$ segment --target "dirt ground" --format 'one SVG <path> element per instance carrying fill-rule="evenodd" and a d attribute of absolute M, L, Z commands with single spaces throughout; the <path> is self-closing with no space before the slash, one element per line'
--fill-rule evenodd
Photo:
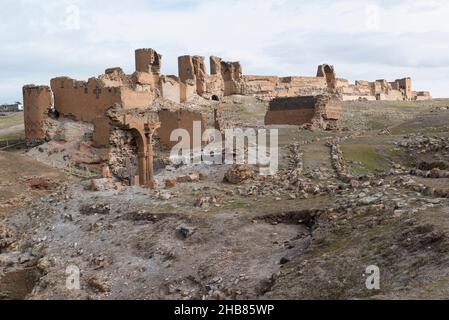
<path fill-rule="evenodd" d="M 91 179 L 79 179 L 32 159 L 22 150 L 8 150 L 0 154 L 0 299 L 331 299 L 449 299 L 449 221 L 449 178 L 419 175 L 414 170 L 424 161 L 449 161 L 448 139 L 449 131 L 449 100 L 435 100 L 427 102 L 346 102 L 340 131 L 311 131 L 288 126 L 272 127 L 279 129 L 280 173 L 267 179 L 256 175 L 241 184 L 224 183 L 223 178 L 231 166 L 187 166 L 158 171 L 156 177 L 158 188 L 154 191 L 133 187 L 122 187 L 96 192 L 90 190 Z M 235 125 L 262 127 L 266 104 L 249 98 L 232 97 L 220 104 L 227 113 L 227 120 Z M 368 290 L 365 285 L 367 266 L 379 266 L 381 290 Z M 202 179 L 165 188 L 164 180 L 201 172 Z M 66 283 L 70 266 L 80 270 L 80 290 L 70 290 Z M 346 180 L 342 171 L 353 178 Z"/>

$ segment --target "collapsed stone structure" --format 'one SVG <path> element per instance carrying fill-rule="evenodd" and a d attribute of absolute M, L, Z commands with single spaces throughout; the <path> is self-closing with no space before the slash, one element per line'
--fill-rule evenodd
<path fill-rule="evenodd" d="M 266 125 L 310 125 L 326 129 L 330 129 L 336 125 L 336 123 L 340 118 L 343 110 L 341 100 L 339 96 L 335 94 L 331 95 L 326 95 L 310 96 L 286 98 L 276 98 L 270 102 L 269 109 L 266 115 L 265 122 Z"/>
<path fill-rule="evenodd" d="M 135 156 L 138 167 L 138 175 L 116 168 L 111 170 L 113 174 L 122 177 L 130 175 L 129 179 L 132 183 L 153 187 L 153 142 L 157 141 L 161 146 L 170 147 L 175 143 L 169 140 L 171 132 L 179 128 L 186 129 L 193 138 L 194 121 L 201 122 L 200 135 L 205 129 L 205 110 L 196 110 L 190 102 L 198 99 L 221 100 L 224 96 L 237 95 L 253 96 L 261 100 L 272 101 L 266 120 L 268 124 L 293 124 L 316 123 L 324 127 L 340 118 L 341 108 L 340 96 L 345 100 L 364 98 L 368 100 L 410 100 L 431 98 L 428 92 L 411 92 L 411 79 L 407 78 L 390 83 L 385 81 L 367 82 L 361 80 L 350 86 L 347 80 L 337 78 L 334 67 L 329 65 L 319 65 L 316 77 L 293 76 L 287 77 L 243 75 L 242 67 L 239 62 L 226 62 L 215 56 L 210 58 L 210 75 L 206 70 L 205 58 L 201 56 L 183 56 L 178 58 L 179 76 L 161 74 L 162 56 L 153 49 L 137 49 L 135 53 L 135 71 L 132 75 L 125 74 L 121 68 L 110 68 L 102 75 L 83 81 L 62 77 L 52 79 L 49 86 L 28 85 L 23 87 L 25 128 L 28 144 L 36 144 L 54 139 L 56 123 L 62 119 L 87 124 L 93 127 L 91 148 L 102 149 L 101 165 L 110 165 L 114 160 L 113 151 L 126 149 Z M 134 146 L 118 146 L 114 139 L 119 135 L 126 141 L 134 141 Z M 217 110 L 211 110 L 217 118 Z"/>

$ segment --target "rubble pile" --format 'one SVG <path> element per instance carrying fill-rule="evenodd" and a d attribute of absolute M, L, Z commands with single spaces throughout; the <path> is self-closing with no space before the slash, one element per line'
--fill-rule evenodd
<path fill-rule="evenodd" d="M 332 165 L 336 172 L 339 179 L 345 183 L 351 183 L 351 185 L 355 187 L 357 184 L 354 176 L 351 175 L 348 168 L 341 149 L 339 144 L 336 142 L 331 142 L 327 144 L 331 149 L 331 157 Z"/>
<path fill-rule="evenodd" d="M 398 146 L 418 154 L 433 153 L 439 153 L 448 159 L 449 157 L 449 137 L 431 137 L 420 135 L 410 134 L 401 141 L 397 143 Z"/>
<path fill-rule="evenodd" d="M 15 242 L 15 231 L 5 226 L 4 224 L 0 223 L 0 253 L 5 249 L 6 249 Z"/>
<path fill-rule="evenodd" d="M 249 166 L 245 165 L 234 165 L 232 168 L 227 171 L 224 178 L 224 182 L 226 182 L 232 184 L 240 184 L 252 178 L 253 174 L 252 170 Z"/>

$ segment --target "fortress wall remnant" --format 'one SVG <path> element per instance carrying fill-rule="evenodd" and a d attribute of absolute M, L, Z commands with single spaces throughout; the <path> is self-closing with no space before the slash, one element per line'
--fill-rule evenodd
<path fill-rule="evenodd" d="M 66 77 L 59 77 L 51 80 L 51 88 L 54 94 L 56 111 L 65 116 L 79 121 L 92 122 L 98 116 L 103 113 L 114 104 L 121 102 L 121 93 L 119 87 L 105 88 L 103 82 L 93 77 L 87 81 L 79 81 Z"/>
<path fill-rule="evenodd" d="M 155 75 L 160 75 L 161 69 L 162 59 L 162 55 L 158 54 L 154 49 L 148 48 L 138 49 L 135 51 L 136 71 L 138 72 L 147 73 Z"/>
<path fill-rule="evenodd" d="M 339 120 L 342 114 L 342 101 L 338 95 L 334 94 L 328 94 L 326 95 L 276 98 L 270 102 L 269 109 L 266 115 L 265 122 L 266 125 L 308 125 L 308 124 L 325 128 L 330 124 Z"/>
<path fill-rule="evenodd" d="M 187 56 L 178 57 L 179 75 L 179 79 L 186 87 L 186 93 L 181 93 L 181 96 L 186 96 L 187 100 L 190 96 L 191 88 L 189 91 L 188 87 L 195 87 L 196 94 L 210 99 L 213 96 L 222 97 L 241 93 L 241 83 L 243 80 L 241 63 L 237 62 L 224 62 L 220 57 L 210 57 L 211 71 L 211 75 L 207 74 L 205 66 L 205 58 L 201 56 Z"/>
<path fill-rule="evenodd" d="M 197 93 L 199 95 L 203 95 L 206 91 L 207 90 L 206 85 L 206 79 L 208 76 L 206 72 L 205 63 L 205 58 L 201 56 L 193 56 L 192 59 L 196 81 Z"/>
<path fill-rule="evenodd" d="M 104 116 L 96 118 L 93 122 L 94 125 L 93 142 L 94 147 L 99 148 L 108 148 L 110 144 L 110 136 L 112 129 L 111 121 L 108 117 Z"/>
<path fill-rule="evenodd" d="M 51 111 L 53 104 L 53 99 L 50 87 L 44 86 L 27 85 L 23 87 L 24 114 L 25 132 L 26 138 L 29 143 L 36 142 L 40 142 L 46 140 L 46 123 L 49 117 L 49 112 Z"/>
<path fill-rule="evenodd" d="M 153 100 L 154 96 L 153 92 L 148 91 L 144 90 L 140 91 L 127 87 L 121 87 L 119 91 L 120 93 L 120 103 L 123 109 L 144 109 L 150 107 L 151 101 Z"/>
<path fill-rule="evenodd" d="M 355 81 L 355 85 L 351 84 L 345 79 L 337 79 L 336 85 L 338 94 L 342 95 L 343 100 L 356 100 L 360 99 L 369 100 L 385 100 L 389 101 L 402 100 L 409 101 L 414 99 L 412 89 L 412 82 L 411 78 L 396 79 L 393 83 L 383 79 L 372 82 L 359 80 Z"/>
<path fill-rule="evenodd" d="M 413 96 L 412 95 L 412 79 L 408 77 L 408 78 L 399 79 L 394 82 L 393 85 L 396 89 L 397 90 L 401 91 L 404 93 L 406 100 L 412 100 Z"/>
<path fill-rule="evenodd" d="M 337 86 L 337 79 L 335 70 L 334 66 L 328 65 L 329 64 L 325 64 L 318 66 L 317 77 L 324 77 L 326 80 L 328 88 L 330 92 L 335 93 Z"/>
<path fill-rule="evenodd" d="M 196 83 L 195 69 L 194 67 L 193 60 L 191 56 L 185 55 L 186 56 L 182 56 L 178 57 L 178 66 L 179 78 L 181 82 L 185 83 L 189 81 L 192 81 Z"/>
<path fill-rule="evenodd" d="M 181 102 L 184 102 L 191 98 L 193 95 L 197 93 L 197 84 L 193 62 L 192 56 L 185 55 L 185 56 L 178 57 L 178 67 L 179 79 L 182 84 L 180 94 L 181 98 Z"/>
<path fill-rule="evenodd" d="M 242 91 L 241 89 L 243 95 L 252 95 L 265 100 L 270 100 L 279 97 L 287 97 L 302 96 L 323 94 L 328 92 L 327 82 L 325 77 L 286 77 L 282 78 L 273 76 L 243 76 Z"/>
<path fill-rule="evenodd" d="M 181 87 L 181 83 L 179 82 L 179 78 L 175 76 L 161 76 L 161 93 L 164 98 L 171 101 L 179 103 L 182 101 L 181 92 L 182 88 Z"/>
<path fill-rule="evenodd" d="M 161 125 L 157 135 L 163 145 L 170 148 L 179 143 L 170 141 L 170 137 L 173 131 L 177 129 L 184 129 L 188 131 L 190 135 L 191 140 L 190 144 L 193 148 L 194 130 L 194 121 L 201 122 L 201 133 L 200 131 L 201 139 L 203 134 L 206 129 L 206 123 L 204 118 L 201 113 L 183 109 L 183 110 L 172 111 L 168 110 L 161 110 L 159 113 L 159 118 Z"/>
<path fill-rule="evenodd" d="M 53 92 L 55 110 L 62 115 L 79 121 L 92 122 L 98 117 L 102 116 L 112 105 L 119 104 L 124 110 L 135 109 L 147 109 L 155 98 L 160 97 L 180 104 L 198 95 L 208 99 L 220 100 L 221 97 L 235 94 L 248 95 L 269 101 L 273 99 L 300 96 L 308 96 L 339 93 L 343 100 L 426 100 L 431 98 L 430 93 L 417 93 L 411 90 L 412 82 L 410 78 L 404 78 L 389 82 L 385 80 L 370 81 L 357 81 L 351 85 L 348 80 L 336 77 L 335 67 L 325 64 L 318 66 L 316 77 L 302 77 L 296 76 L 288 77 L 243 75 L 241 63 L 237 62 L 225 62 L 220 57 L 210 56 L 210 76 L 205 70 L 205 58 L 201 56 L 182 56 L 178 58 L 179 72 L 179 78 L 172 76 L 161 76 L 162 56 L 153 49 L 136 49 L 135 54 L 136 71 L 131 75 L 126 75 L 121 68 L 108 68 L 103 75 L 96 78 L 91 78 L 87 81 L 79 81 L 66 77 L 55 78 L 51 80 L 51 88 Z"/>
<path fill-rule="evenodd" d="M 426 91 L 419 91 L 417 92 L 412 92 L 412 99 L 416 101 L 422 101 L 431 100 L 432 98 L 430 92 Z"/>
<path fill-rule="evenodd" d="M 139 91 L 126 86 L 107 87 L 103 81 L 97 78 L 92 78 L 87 81 L 79 81 L 66 77 L 59 77 L 51 80 L 51 88 L 54 94 L 56 112 L 79 121 L 91 122 L 116 103 L 120 104 L 124 109 L 143 108 L 149 107 L 154 96 L 152 92 L 143 90 Z"/>

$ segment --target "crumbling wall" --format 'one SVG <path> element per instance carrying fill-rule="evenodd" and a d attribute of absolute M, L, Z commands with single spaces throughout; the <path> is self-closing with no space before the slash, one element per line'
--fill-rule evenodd
<path fill-rule="evenodd" d="M 328 87 L 326 77 L 282 77 L 284 78 L 268 76 L 267 77 L 261 76 L 243 76 L 242 88 L 241 93 L 244 95 L 251 95 L 266 100 L 270 100 L 279 97 L 290 97 L 301 96 L 316 95 L 328 93 Z"/>
<path fill-rule="evenodd" d="M 92 78 L 87 81 L 79 81 L 66 77 L 59 77 L 51 80 L 51 87 L 54 94 L 56 112 L 79 121 L 91 122 L 96 118 L 104 114 L 106 110 L 118 102 L 124 109 L 143 108 L 147 108 L 150 104 L 154 96 L 153 92 L 144 90 L 137 90 L 127 86 L 107 87 L 101 78 Z"/>
<path fill-rule="evenodd" d="M 225 96 L 237 94 L 241 94 L 241 81 L 243 80 L 242 69 L 240 62 L 227 62 L 221 61 L 221 71 L 224 83 L 224 94 Z"/>
<path fill-rule="evenodd" d="M 336 86 L 337 92 L 341 95 L 343 100 L 347 101 L 360 100 L 384 100 L 388 101 L 407 100 L 413 100 L 413 95 L 411 89 L 411 78 L 405 78 L 397 80 L 393 82 L 389 82 L 386 80 L 377 80 L 373 82 L 359 80 L 355 81 L 355 84 L 350 84 L 346 79 L 337 79 Z"/>
<path fill-rule="evenodd" d="M 128 181 L 131 184 L 134 177 L 139 176 L 138 147 L 136 139 L 132 132 L 115 127 L 111 132 L 108 143 L 110 147 L 109 156 L 109 165 L 111 173 L 117 178 Z"/>
<path fill-rule="evenodd" d="M 153 49 L 149 48 L 139 49 L 135 50 L 136 71 L 138 72 L 149 73 L 155 75 L 160 75 L 162 60 L 162 56 Z"/>
<path fill-rule="evenodd" d="M 222 97 L 241 93 L 241 88 L 243 79 L 242 74 L 242 68 L 240 62 L 225 62 L 219 57 L 210 57 L 211 71 L 211 75 L 207 74 L 205 66 L 205 58 L 201 56 L 183 56 L 178 58 L 179 74 L 179 78 L 181 82 L 188 87 L 194 87 L 196 94 L 210 99 L 213 96 Z M 189 99 L 189 89 L 187 89 L 186 99 Z"/>
<path fill-rule="evenodd" d="M 196 81 L 197 94 L 201 96 L 201 95 L 205 94 L 207 89 L 206 84 L 208 75 L 207 74 L 205 66 L 205 58 L 201 56 L 193 56 L 192 59 Z"/>
<path fill-rule="evenodd" d="M 132 79 L 124 73 L 122 69 L 118 67 L 114 67 L 116 68 L 110 68 L 106 69 L 104 74 L 99 76 L 99 80 L 101 81 L 104 87 L 115 87 L 128 86 L 132 84 Z"/>
<path fill-rule="evenodd" d="M 193 144 L 194 135 L 194 121 L 198 121 L 201 123 L 201 127 L 200 138 L 202 138 L 202 135 L 206 129 L 205 119 L 201 113 L 188 110 L 179 110 L 175 111 L 165 110 L 161 110 L 159 113 L 159 120 L 161 124 L 161 128 L 157 131 L 157 136 L 163 146 L 170 148 L 176 145 L 178 141 L 174 142 L 170 141 L 170 137 L 173 131 L 177 129 L 184 129 L 188 131 L 190 135 L 191 141 L 191 146 L 195 145 Z"/>
<path fill-rule="evenodd" d="M 110 141 L 110 136 L 113 129 L 110 118 L 105 116 L 101 117 L 96 118 L 93 122 L 94 128 L 93 136 L 92 138 L 94 147 L 99 148 L 105 148 L 109 147 Z"/>
<path fill-rule="evenodd" d="M 179 78 L 175 76 L 161 76 L 161 93 L 164 98 L 171 101 L 178 103 L 180 103 L 182 98 L 181 95 L 181 85 L 179 81 Z"/>
<path fill-rule="evenodd" d="M 96 117 L 104 113 L 110 107 L 114 104 L 121 102 L 121 93 L 119 87 L 106 88 L 101 80 L 92 77 L 88 82 L 75 80 L 67 77 L 59 77 L 51 80 L 51 87 L 54 94 L 55 104 L 56 111 L 65 116 L 73 118 L 75 120 L 89 122 L 93 121 Z"/>
<path fill-rule="evenodd" d="M 178 58 L 178 65 L 179 79 L 181 83 L 181 90 L 180 94 L 181 98 L 181 102 L 184 102 L 188 100 L 197 93 L 197 85 L 194 66 L 192 56 L 182 56 Z"/>
<path fill-rule="evenodd" d="M 325 64 L 318 66 L 317 77 L 324 77 L 326 80 L 328 88 L 330 93 L 335 93 L 337 86 L 337 79 L 335 70 L 334 66 L 328 65 L 329 64 Z"/>
<path fill-rule="evenodd" d="M 410 78 L 405 78 L 401 79 L 395 80 L 395 82 L 391 83 L 393 89 L 400 91 L 403 93 L 405 100 L 411 100 L 413 99 L 412 90 L 412 79 Z"/>
<path fill-rule="evenodd" d="M 431 100 L 432 98 L 430 92 L 426 91 L 420 91 L 418 92 L 412 92 L 412 100 L 418 101 L 422 101 Z"/>
<path fill-rule="evenodd" d="M 266 125 L 296 125 L 300 126 L 305 125 L 312 125 L 318 127 L 327 128 L 328 125 L 337 121 L 340 119 L 342 112 L 342 102 L 338 95 L 332 95 L 305 96 L 297 97 L 293 97 L 275 98 L 270 102 L 269 109 L 264 120 Z"/>
<path fill-rule="evenodd" d="M 53 99 L 51 91 L 48 86 L 40 86 L 28 85 L 23 87 L 24 114 L 25 132 L 26 138 L 28 143 L 36 143 L 44 141 L 46 138 L 47 124 L 49 120 L 49 112 L 51 111 L 53 104 Z"/>

